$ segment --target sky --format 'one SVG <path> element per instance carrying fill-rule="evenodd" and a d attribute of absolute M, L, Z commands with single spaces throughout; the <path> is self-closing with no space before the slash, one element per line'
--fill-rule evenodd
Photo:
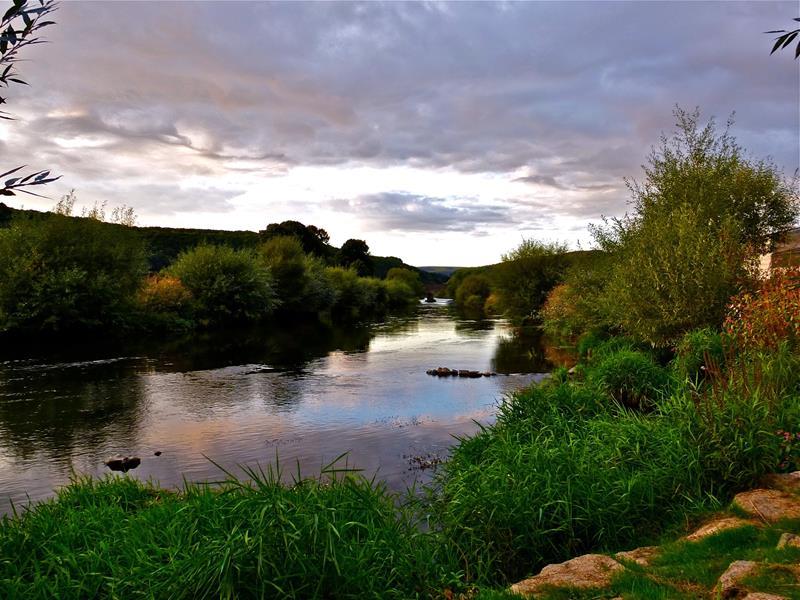
<path fill-rule="evenodd" d="M 373 254 L 399 256 L 411 264 L 469 266 L 496 262 L 524 238 L 563 242 L 574 248 L 592 246 L 587 224 L 624 213 L 629 199 L 624 177 L 641 178 L 643 162 L 661 134 L 673 131 L 676 104 L 724 122 L 735 111 L 734 136 L 755 159 L 769 157 L 790 177 L 800 165 L 800 64 L 788 50 L 771 56 L 768 30 L 790 28 L 800 12 L 797 2 L 633 2 L 422 3 L 71 2 L 61 2 L 54 25 L 42 31 L 48 42 L 29 49 L 19 71 L 30 85 L 10 88 L 7 109 L 17 120 L 0 123 L 0 156 L 5 167 L 49 168 L 63 177 L 46 189 L 47 199 L 20 196 L 6 200 L 10 205 L 45 210 L 72 188 L 79 205 L 132 206 L 141 225 L 261 230 L 269 223 L 292 219 L 326 228 L 336 246 L 353 237 L 366 240 Z"/>

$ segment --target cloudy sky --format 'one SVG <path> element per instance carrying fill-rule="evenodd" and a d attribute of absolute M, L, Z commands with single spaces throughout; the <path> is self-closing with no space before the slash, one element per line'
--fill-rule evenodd
<path fill-rule="evenodd" d="M 588 245 L 587 223 L 624 212 L 628 197 L 622 177 L 639 176 L 641 163 L 661 132 L 673 129 L 673 106 L 695 107 L 723 121 L 736 110 L 735 135 L 755 157 L 769 156 L 789 175 L 800 164 L 800 70 L 789 51 L 769 57 L 770 37 L 761 32 L 788 27 L 798 14 L 797 1 L 780 2 L 663 2 L 417 3 L 63 2 L 44 44 L 30 50 L 20 70 L 31 85 L 10 90 L 8 107 L 18 120 L 0 124 L 0 153 L 7 168 L 21 163 L 62 173 L 63 179 L 47 189 L 50 201 L 17 196 L 11 204 L 46 210 L 63 193 L 75 187 L 79 204 L 133 205 L 141 224 L 254 230 L 290 218 L 325 227 L 337 245 L 352 236 L 365 239 L 375 254 L 399 256 L 416 265 L 469 265 L 493 262 L 525 237 Z"/>

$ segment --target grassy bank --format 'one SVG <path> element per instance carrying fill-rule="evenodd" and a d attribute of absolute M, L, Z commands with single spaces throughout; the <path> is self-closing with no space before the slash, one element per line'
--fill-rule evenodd
<path fill-rule="evenodd" d="M 512 395 L 500 406 L 497 423 L 458 443 L 433 486 L 421 495 L 400 497 L 360 475 L 326 470 L 321 479 L 284 486 L 275 472 L 250 472 L 251 482 L 228 479 L 215 488 L 191 485 L 179 493 L 124 478 L 78 479 L 54 498 L 5 519 L 0 527 L 0 586 L 9 598 L 151 597 L 166 598 L 227 597 L 441 597 L 475 588 L 493 589 L 584 551 L 612 551 L 650 542 L 725 504 L 735 492 L 752 485 L 764 472 L 797 468 L 797 446 L 790 447 L 778 430 L 789 430 L 800 422 L 800 359 L 785 348 L 740 358 L 719 379 L 700 382 L 681 377 L 679 360 L 665 367 L 626 340 L 611 339 L 592 348 L 571 379 L 561 369 L 547 382 Z M 624 405 L 635 393 L 639 395 L 638 409 Z"/>

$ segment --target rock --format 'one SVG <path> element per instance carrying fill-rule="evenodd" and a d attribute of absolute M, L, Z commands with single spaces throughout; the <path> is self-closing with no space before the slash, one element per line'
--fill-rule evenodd
<path fill-rule="evenodd" d="M 112 457 L 106 460 L 104 464 L 113 471 L 117 471 L 126 472 L 139 466 L 142 460 L 138 457 L 120 457 Z"/>
<path fill-rule="evenodd" d="M 773 523 L 783 519 L 793 519 L 800 518 L 800 498 L 783 491 L 770 489 L 756 489 L 738 494 L 734 497 L 733 504 L 753 517 L 757 517 L 769 523 Z"/>
<path fill-rule="evenodd" d="M 782 596 L 760 592 L 751 592 L 746 595 L 743 600 L 790 600 L 783 596 Z"/>
<path fill-rule="evenodd" d="M 429 292 L 428 292 L 426 296 L 425 301 L 427 303 L 434 303 L 437 301 L 436 300 L 433 293 Z"/>
<path fill-rule="evenodd" d="M 746 590 L 742 588 L 740 582 L 747 577 L 755 573 L 758 568 L 758 563 L 751 561 L 735 561 L 729 565 L 728 569 L 721 575 L 715 588 L 715 593 L 721 598 L 726 599 L 740 597 Z"/>
<path fill-rule="evenodd" d="M 601 588 L 610 585 L 613 575 L 625 569 L 620 563 L 608 556 L 596 554 L 586 554 L 559 564 L 547 565 L 537 576 L 518 582 L 510 587 L 511 592 L 525 596 L 532 595 L 548 588 L 559 587 L 582 588 Z"/>
<path fill-rule="evenodd" d="M 782 534 L 777 545 L 777 549 L 794 548 L 800 548 L 800 535 L 793 534 L 787 532 Z"/>
<path fill-rule="evenodd" d="M 705 524 L 691 534 L 683 538 L 688 541 L 698 541 L 710 536 L 715 535 L 723 531 L 739 528 L 746 526 L 759 526 L 756 522 L 735 517 L 726 517 Z"/>
<path fill-rule="evenodd" d="M 650 562 L 660 553 L 660 548 L 656 546 L 646 546 L 623 552 L 620 552 L 614 555 L 616 559 L 634 562 L 642 566 L 649 566 Z"/>
<path fill-rule="evenodd" d="M 765 476 L 762 480 L 763 487 L 781 490 L 787 492 L 791 492 L 800 493 L 800 471 L 796 471 L 792 473 L 775 473 Z"/>
<path fill-rule="evenodd" d="M 157 457 L 162 455 L 162 452 L 160 451 L 155 451 L 153 455 Z"/>

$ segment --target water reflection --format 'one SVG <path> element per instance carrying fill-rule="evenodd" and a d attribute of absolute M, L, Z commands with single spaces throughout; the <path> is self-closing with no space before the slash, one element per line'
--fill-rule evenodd
<path fill-rule="evenodd" d="M 471 320 L 455 317 L 446 306 L 423 305 L 412 315 L 391 318 L 379 324 L 345 329 L 319 324 L 291 324 L 197 336 L 165 343 L 145 342 L 122 348 L 113 346 L 30 351 L 27 357 L 0 361 L 0 502 L 44 497 L 68 480 L 71 470 L 92 474 L 104 474 L 103 460 L 113 454 L 142 456 L 142 465 L 128 475 L 156 479 L 166 486 L 180 485 L 184 476 L 192 480 L 217 479 L 220 474 L 205 456 L 232 470 L 238 464 L 273 461 L 277 453 L 287 465 L 309 475 L 343 452 L 351 452 L 349 462 L 379 476 L 398 489 L 417 477 L 408 456 L 445 452 L 454 436 L 473 432 L 476 421 L 491 421 L 497 401 L 507 392 L 526 384 L 550 367 L 534 337 L 516 336 L 502 320 Z M 439 366 L 516 374 L 475 380 L 433 378 L 424 373 L 428 368 Z"/>

